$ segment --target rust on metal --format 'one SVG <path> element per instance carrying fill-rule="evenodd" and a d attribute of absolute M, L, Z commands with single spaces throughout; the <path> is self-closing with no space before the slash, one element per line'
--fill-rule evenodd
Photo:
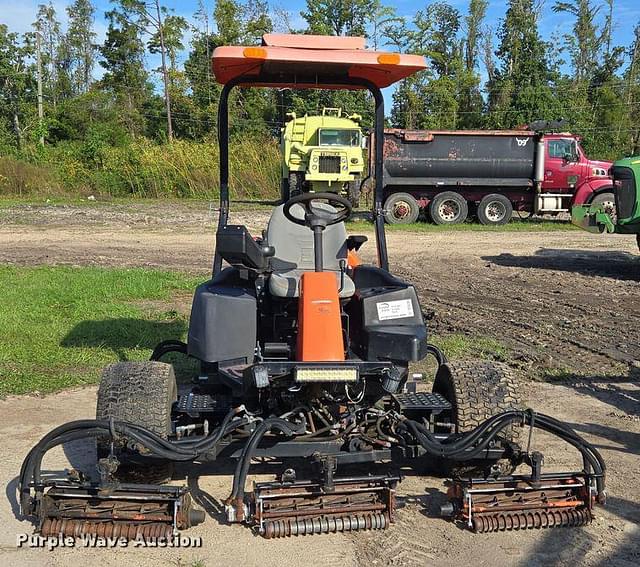
<path fill-rule="evenodd" d="M 482 533 L 497 531 L 579 526 L 586 525 L 593 520 L 593 499 L 590 495 L 587 478 L 576 476 L 547 477 L 540 481 L 525 480 L 510 478 L 502 480 L 484 481 L 462 480 L 454 482 L 447 492 L 456 512 L 453 517 L 475 532 Z"/>
<path fill-rule="evenodd" d="M 285 537 L 295 535 L 315 534 L 374 529 L 385 529 L 393 520 L 395 505 L 395 479 L 371 480 L 364 480 L 357 482 L 337 482 L 330 493 L 319 483 L 294 482 L 290 483 L 257 483 L 250 497 L 254 523 L 265 538 Z"/>
<path fill-rule="evenodd" d="M 170 524 L 154 522 L 145 523 L 106 521 L 97 521 L 56 518 L 47 518 L 43 523 L 40 530 L 42 536 L 69 536 L 73 537 L 94 536 L 106 538 L 124 538 L 129 540 L 142 539 L 170 539 L 173 535 L 173 528 Z"/>

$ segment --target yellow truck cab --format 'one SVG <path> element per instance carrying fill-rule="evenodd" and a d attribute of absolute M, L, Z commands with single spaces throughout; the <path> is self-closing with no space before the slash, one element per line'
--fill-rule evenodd
<path fill-rule="evenodd" d="M 311 191 L 317 192 L 330 191 L 347 195 L 354 205 L 358 204 L 360 186 L 365 165 L 362 130 L 359 123 L 361 116 L 353 114 L 343 118 L 341 108 L 324 108 L 321 115 L 306 115 L 298 118 L 293 111 L 287 114 L 290 119 L 281 131 L 282 179 L 282 198 L 285 202 L 289 197 L 302 192 Z"/>

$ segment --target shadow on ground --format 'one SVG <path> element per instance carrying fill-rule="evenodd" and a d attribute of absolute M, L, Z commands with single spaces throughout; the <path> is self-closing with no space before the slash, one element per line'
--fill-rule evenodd
<path fill-rule="evenodd" d="M 181 339 L 185 334 L 187 329 L 186 322 L 181 319 L 162 321 L 131 318 L 119 318 L 121 319 L 93 320 L 83 321 L 75 326 L 62 340 L 60 344 L 64 347 L 93 348 L 104 348 L 112 350 L 117 360 L 122 361 L 128 360 L 127 351 L 131 349 L 153 349 L 159 342 L 169 339 Z"/>
<path fill-rule="evenodd" d="M 631 416 L 640 416 L 640 374 L 636 368 L 631 368 L 628 375 L 598 375 L 584 376 L 570 373 L 562 375 L 548 375 L 543 378 L 551 383 L 570 388 L 582 394 L 589 395 L 601 402 L 615 408 L 625 414 Z"/>
<path fill-rule="evenodd" d="M 497 256 L 483 256 L 482 259 L 493 263 L 499 266 L 553 270 L 577 273 L 589 276 L 597 276 L 625 280 L 640 281 L 640 256 L 621 251 L 604 251 L 561 249 L 540 249 L 533 255 L 520 256 L 504 253 Z"/>

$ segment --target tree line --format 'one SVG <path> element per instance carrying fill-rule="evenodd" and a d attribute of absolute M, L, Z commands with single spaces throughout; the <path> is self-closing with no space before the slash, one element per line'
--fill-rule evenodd
<path fill-rule="evenodd" d="M 217 0 L 211 11 L 202 0 L 190 20 L 176 14 L 159 0 L 115 0 L 104 15 L 108 26 L 104 41 L 98 43 L 95 29 L 96 9 L 90 0 L 75 0 L 67 6 L 64 30 L 53 3 L 40 5 L 31 32 L 19 34 L 0 23 L 0 155 L 39 156 L 49 148 L 62 147 L 99 170 L 107 148 L 124 147 L 142 139 L 158 144 L 176 141 L 202 142 L 215 138 L 217 99 L 220 89 L 210 71 L 210 56 L 217 46 L 228 44 L 256 44 L 264 33 L 272 32 L 367 36 L 369 47 L 421 54 L 427 58 L 429 69 L 400 83 L 394 93 L 387 124 L 392 127 L 430 129 L 509 128 L 523 126 L 534 120 L 564 118 L 570 131 L 583 135 L 586 148 L 594 156 L 613 158 L 640 153 L 640 25 L 636 25 L 630 46 L 617 44 L 615 34 L 616 0 L 550 0 L 543 6 L 571 19 L 571 27 L 546 41 L 540 34 L 539 20 L 543 4 L 537 0 L 508 0 L 506 11 L 494 30 L 487 23 L 488 0 L 469 0 L 465 13 L 444 1 L 429 2 L 411 18 L 398 16 L 394 7 L 379 0 L 307 0 L 299 18 L 283 9 L 271 9 L 267 0 Z M 246 89 L 235 93 L 232 108 L 232 133 L 239 138 L 276 136 L 288 111 L 314 112 L 328 105 L 363 114 L 365 126 L 371 123 L 372 110 L 368 95 L 361 92 Z M 293 22 L 305 23 L 299 30 Z"/>

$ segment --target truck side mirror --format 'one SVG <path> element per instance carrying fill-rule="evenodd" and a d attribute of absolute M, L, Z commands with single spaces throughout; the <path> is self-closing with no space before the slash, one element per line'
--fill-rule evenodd
<path fill-rule="evenodd" d="M 577 157 L 574 154 L 570 153 L 565 153 L 563 157 L 563 161 L 566 163 L 570 163 L 575 162 L 577 161 Z"/>

